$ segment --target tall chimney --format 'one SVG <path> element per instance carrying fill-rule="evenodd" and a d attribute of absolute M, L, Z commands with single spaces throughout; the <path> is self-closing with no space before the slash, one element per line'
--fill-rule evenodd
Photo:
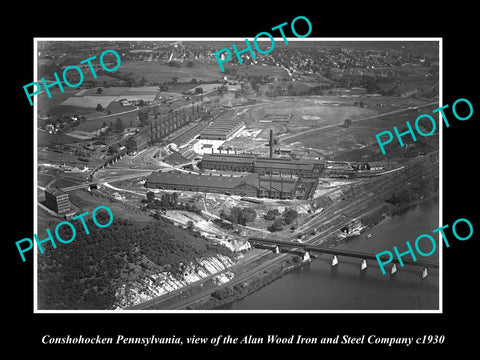
<path fill-rule="evenodd" d="M 270 158 L 274 157 L 273 156 L 273 129 L 270 129 L 270 139 L 269 143 L 270 151 Z"/>

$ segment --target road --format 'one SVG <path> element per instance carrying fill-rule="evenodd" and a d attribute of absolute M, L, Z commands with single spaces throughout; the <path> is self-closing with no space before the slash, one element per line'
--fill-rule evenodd
<path fill-rule="evenodd" d="M 364 193 L 360 194 L 360 198 L 346 204 L 342 202 L 336 204 L 326 211 L 322 212 L 317 219 L 317 224 L 310 226 L 307 232 L 312 230 L 316 227 L 331 223 L 338 219 L 343 219 L 339 224 L 330 226 L 329 228 L 305 241 L 303 244 L 315 245 L 323 242 L 330 236 L 334 234 L 352 221 L 351 217 L 342 217 L 345 212 L 352 210 L 352 215 L 360 216 L 364 213 L 372 210 L 370 203 L 381 198 L 398 189 L 398 186 L 406 180 L 400 177 L 394 176 L 374 185 L 376 189 L 388 184 L 386 188 L 373 192 Z M 157 308 L 166 309 L 181 309 L 190 306 L 199 301 L 208 299 L 214 291 L 221 289 L 228 286 L 230 287 L 242 282 L 255 275 L 267 270 L 286 258 L 290 254 L 280 254 L 253 268 L 239 274 L 229 282 L 220 286 L 205 290 L 193 296 L 181 300 L 173 304 L 163 307 L 159 306 L 162 302 L 172 297 L 165 297 L 151 300 L 147 303 L 136 305 L 135 309 Z M 258 256 L 251 259 L 251 262 L 272 252 L 266 251 Z M 414 179 L 424 175 L 422 174 L 410 174 L 409 179 Z M 286 240 L 293 240 L 297 234 L 294 234 Z M 418 158 L 413 160 L 414 163 L 426 158 Z M 439 164 L 431 163 L 432 168 Z M 191 285 L 198 285 L 201 281 L 200 282 Z"/>

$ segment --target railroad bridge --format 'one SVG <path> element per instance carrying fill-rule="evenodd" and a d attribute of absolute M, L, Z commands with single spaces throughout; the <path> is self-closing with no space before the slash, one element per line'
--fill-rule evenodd
<path fill-rule="evenodd" d="M 326 254 L 333 255 L 332 262 L 332 266 L 335 266 L 339 263 L 338 256 L 345 257 L 350 257 L 362 259 L 361 270 L 367 269 L 367 260 L 373 260 L 377 262 L 376 254 L 362 252 L 350 251 L 341 249 L 324 247 L 307 243 L 297 242 L 291 242 L 273 239 L 257 238 L 249 238 L 248 242 L 251 247 L 266 247 L 272 250 L 276 253 L 280 253 L 281 250 L 296 253 L 301 252 L 304 261 L 309 261 L 311 258 L 310 253 L 314 252 L 322 254 Z M 408 265 L 422 267 L 422 278 L 425 278 L 428 274 L 428 269 L 439 269 L 439 264 L 425 261 L 402 259 L 403 265 L 401 266 Z M 392 265 L 390 274 L 395 274 L 397 270 L 396 264 L 400 264 L 400 261 L 396 257 L 391 261 Z M 380 260 L 387 260 L 387 256 L 380 256 Z"/>

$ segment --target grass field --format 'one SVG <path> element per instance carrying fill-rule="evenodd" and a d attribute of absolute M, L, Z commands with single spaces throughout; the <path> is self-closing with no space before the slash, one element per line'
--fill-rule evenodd
<path fill-rule="evenodd" d="M 241 64 L 243 65 L 231 65 L 237 72 L 235 73 L 239 76 L 247 76 L 251 75 L 256 76 L 266 76 L 273 77 L 278 80 L 289 80 L 290 76 L 288 75 L 287 71 L 280 67 L 257 65 Z M 224 68 L 229 69 L 228 65 Z"/>
<path fill-rule="evenodd" d="M 220 70 L 216 62 L 210 62 L 212 63 L 194 61 L 194 67 L 186 67 L 183 63 L 180 68 L 161 64 L 156 62 L 130 61 L 126 61 L 122 63 L 120 71 L 124 74 L 131 74 L 130 76 L 136 80 L 140 80 L 143 76 L 149 83 L 160 83 L 173 81 L 172 78 L 176 77 L 178 82 L 189 82 L 194 78 L 201 81 L 213 81 L 221 79 L 224 75 Z"/>
<path fill-rule="evenodd" d="M 276 115 L 283 116 L 287 119 L 290 114 L 291 118 L 287 126 L 315 127 L 333 124 L 342 124 L 346 118 L 353 120 L 377 114 L 377 111 L 367 108 L 362 108 L 358 106 L 352 106 L 350 101 L 332 99 L 326 100 L 318 98 L 294 97 L 285 97 L 283 98 L 278 98 L 273 103 L 262 106 L 256 106 L 243 113 L 241 119 L 248 123 L 256 123 L 258 120 L 267 119 Z"/>
<path fill-rule="evenodd" d="M 60 134 L 52 135 L 47 133 L 43 131 L 38 131 L 37 129 L 37 141 L 38 147 L 49 146 L 55 146 L 53 145 L 58 144 L 73 143 L 82 142 L 81 140 L 70 137 L 64 134 Z"/>
<path fill-rule="evenodd" d="M 418 116 L 418 112 L 405 112 L 372 119 L 363 120 L 360 122 L 354 123 L 348 128 L 344 128 L 339 126 L 325 129 L 288 140 L 283 143 L 288 144 L 300 144 L 308 148 L 314 148 L 326 156 L 341 159 L 353 161 L 374 161 L 385 160 L 385 156 L 381 154 L 375 135 L 381 131 L 388 130 L 392 131 L 393 127 L 396 126 L 401 130 L 405 125 L 406 121 L 412 122 Z M 385 149 L 390 157 L 406 157 L 417 156 L 419 152 L 428 152 L 438 148 L 438 136 L 433 136 L 424 138 L 417 136 L 418 141 L 406 148 L 402 148 L 397 141 L 394 141 Z"/>
<path fill-rule="evenodd" d="M 62 93 L 53 89 L 51 91 L 52 98 L 48 98 L 47 94 L 43 91 L 37 96 L 36 100 L 38 108 L 38 114 L 44 114 L 49 113 L 63 102 L 72 96 L 73 96 L 80 90 L 74 89 L 66 88 L 64 92 Z"/>
<path fill-rule="evenodd" d="M 83 107 L 92 109 L 96 109 L 97 104 L 101 104 L 104 109 L 106 107 L 118 97 L 116 96 L 110 96 L 99 95 L 95 96 L 74 96 L 69 98 L 60 104 L 61 105 L 66 106 Z"/>

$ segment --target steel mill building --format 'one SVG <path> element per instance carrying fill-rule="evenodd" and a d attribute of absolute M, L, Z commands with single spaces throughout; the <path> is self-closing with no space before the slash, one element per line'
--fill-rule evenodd
<path fill-rule="evenodd" d="M 215 140 L 226 140 L 232 136 L 242 128 L 243 128 L 243 122 L 239 122 L 238 120 L 228 119 L 222 119 L 224 120 L 217 119 L 207 127 L 203 130 L 201 132 L 198 138 L 200 139 Z"/>
<path fill-rule="evenodd" d="M 296 160 L 289 158 L 268 158 L 253 154 L 205 154 L 202 159 L 202 169 L 227 171 L 246 172 L 261 174 L 282 175 L 292 175 L 311 178 L 320 176 L 326 164 L 323 161 L 311 159 L 306 159 Z"/>
<path fill-rule="evenodd" d="M 303 179 L 295 177 L 274 176 L 274 175 L 265 176 L 258 174 L 249 174 L 245 176 L 230 176 L 204 175 L 193 173 L 186 173 L 177 171 L 167 172 L 162 172 L 153 172 L 147 179 L 145 183 L 145 187 L 158 189 L 218 193 L 243 196 L 276 198 L 283 199 L 307 199 L 312 197 L 318 184 L 318 179 Z"/>

